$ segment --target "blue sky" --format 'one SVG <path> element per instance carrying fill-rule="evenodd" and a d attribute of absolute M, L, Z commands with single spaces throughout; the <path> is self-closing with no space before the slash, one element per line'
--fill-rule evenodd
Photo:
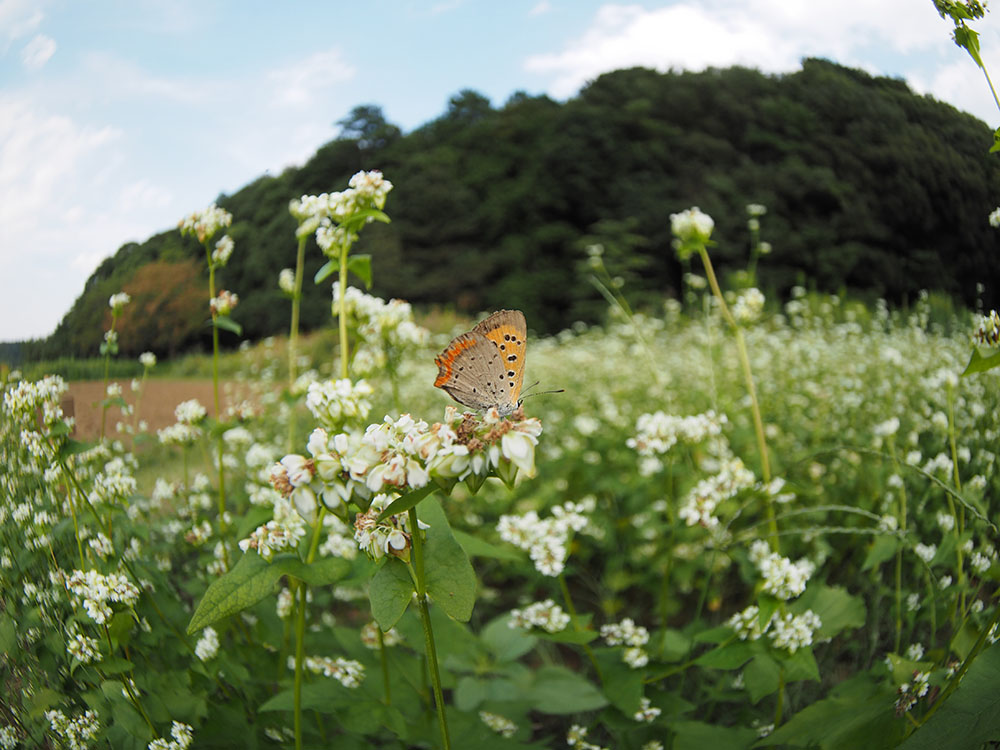
<path fill-rule="evenodd" d="M 694 70 L 740 64 L 771 72 L 796 71 L 803 56 L 822 56 L 875 73 L 905 78 L 916 91 L 933 95 L 998 126 L 1000 114 L 977 67 L 949 40 L 950 26 L 935 12 L 931 0 L 686 0 L 613 3 L 584 0 L 370 0 L 366 3 L 163 0 L 0 0 L 0 341 L 48 335 L 75 300 L 92 270 L 126 241 L 140 241 L 264 173 L 300 163 L 338 132 L 335 123 L 359 103 L 381 104 L 388 119 L 407 131 L 441 114 L 450 96 L 465 88 L 477 89 L 499 107 L 516 90 L 566 99 L 599 73 L 631 65 Z M 986 63 L 1000 77 L 1000 24 L 989 15 L 979 26 Z M 664 206 L 665 216 L 683 206 Z"/>

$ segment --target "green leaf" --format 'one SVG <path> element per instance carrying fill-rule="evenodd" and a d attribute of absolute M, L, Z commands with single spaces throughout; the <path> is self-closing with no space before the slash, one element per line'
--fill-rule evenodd
<path fill-rule="evenodd" d="M 996 689 L 1000 682 L 1000 644 L 995 644 L 978 655 L 958 687 L 935 714 L 900 746 L 900 750 L 922 750 L 946 747 L 952 750 L 958 750 L 979 748 L 989 741 L 1000 738 L 1000 692 Z"/>
<path fill-rule="evenodd" d="M 757 598 L 758 607 L 759 607 L 758 619 L 762 630 L 770 621 L 773 614 L 779 609 L 781 602 L 775 597 L 764 593 L 760 593 Z"/>
<path fill-rule="evenodd" d="M 274 569 L 254 551 L 245 553 L 232 569 L 211 584 L 200 601 L 187 627 L 187 633 L 192 634 L 224 617 L 237 613 L 251 606 L 271 594 L 275 583 L 282 574 Z"/>
<path fill-rule="evenodd" d="M 462 547 L 453 537 L 444 512 L 439 502 L 432 500 L 423 504 L 418 511 L 421 520 L 430 525 L 424 547 L 424 567 L 426 588 L 436 604 L 451 617 L 462 622 L 467 622 L 471 617 L 475 601 L 476 585 L 476 576 L 468 557 Z"/>
<path fill-rule="evenodd" d="M 753 740 L 757 735 L 755 730 L 749 728 L 727 727 L 712 725 L 695 721 L 684 720 L 672 723 L 670 728 L 676 733 L 672 746 L 674 750 L 705 750 L 709 747 L 713 750 L 742 750 L 750 745 Z"/>
<path fill-rule="evenodd" d="M 452 534 L 470 557 L 482 557 L 515 562 L 521 562 L 525 560 L 525 556 L 516 550 L 492 544 L 458 529 L 452 529 Z"/>
<path fill-rule="evenodd" d="M 414 587 L 406 564 L 391 556 L 375 574 L 369 586 L 369 597 L 373 616 L 384 632 L 393 627 L 403 615 L 412 598 Z"/>
<path fill-rule="evenodd" d="M 603 691 L 609 702 L 627 716 L 631 717 L 639 710 L 644 691 L 643 678 L 645 672 L 641 669 L 633 669 L 623 662 L 621 656 L 621 649 L 601 649 L 595 653 L 595 657 L 600 665 Z"/>
<path fill-rule="evenodd" d="M 989 151 L 989 153 L 994 153 L 1000 150 L 1000 127 L 993 133 L 994 141 Z"/>
<path fill-rule="evenodd" d="M 347 267 L 348 271 L 355 274 L 364 282 L 366 289 L 370 289 L 372 285 L 371 255 L 367 254 L 351 255 L 348 260 Z"/>
<path fill-rule="evenodd" d="M 64 442 L 60 448 L 59 452 L 59 456 L 62 460 L 69 456 L 78 454 L 89 450 L 90 446 L 83 442 L 70 439 Z"/>
<path fill-rule="evenodd" d="M 970 360 L 966 368 L 961 375 L 966 376 L 987 371 L 992 369 L 1000 365 L 1000 351 L 993 349 L 981 349 L 974 346 Z"/>
<path fill-rule="evenodd" d="M 811 647 L 804 647 L 796 650 L 794 654 L 786 654 L 781 651 L 777 651 L 779 660 L 785 669 L 785 675 L 787 683 L 802 680 L 820 681 L 819 669 Z"/>
<path fill-rule="evenodd" d="M 483 629 L 480 636 L 483 642 L 495 656 L 498 662 L 514 661 L 531 650 L 537 643 L 537 638 L 520 628 L 510 626 L 510 615 L 502 615 L 491 622 Z"/>
<path fill-rule="evenodd" d="M 822 586 L 811 586 L 788 608 L 795 614 L 802 614 L 809 608 L 821 619 L 821 626 L 815 635 L 816 641 L 832 637 L 845 630 L 863 627 L 866 621 L 866 610 L 864 602 L 860 597 L 852 596 L 844 588 Z"/>
<path fill-rule="evenodd" d="M 314 277 L 314 283 L 319 284 L 329 277 L 331 275 L 338 269 L 338 263 L 331 259 L 318 269 Z M 338 308 L 334 306 L 334 314 L 336 314 Z"/>
<path fill-rule="evenodd" d="M 709 651 L 699 656 L 694 662 L 700 666 L 719 669 L 733 670 L 740 667 L 753 657 L 753 650 L 751 644 L 746 642 L 737 640 Z"/>
<path fill-rule="evenodd" d="M 798 747 L 817 747 L 827 750 L 846 748 L 865 748 L 869 750 L 879 750 L 895 746 L 902 734 L 903 724 L 894 718 L 894 705 L 895 691 L 890 687 L 881 685 L 867 672 L 838 684 L 831 692 L 830 696 L 806 707 L 765 738 L 759 741 L 756 746 L 788 745 Z"/>
<path fill-rule="evenodd" d="M 577 674 L 565 668 L 556 666 L 541 667 L 536 673 L 534 685 L 528 690 L 525 699 L 532 702 L 533 709 L 546 714 L 569 714 L 598 709 L 608 704 L 607 699 L 595 686 Z"/>
<path fill-rule="evenodd" d="M 743 671 L 744 683 L 750 696 L 751 702 L 756 704 L 765 696 L 775 693 L 779 689 L 780 683 L 781 667 L 775 659 L 766 653 L 760 653 L 755 656 Z"/>
<path fill-rule="evenodd" d="M 487 698 L 489 693 L 488 680 L 484 678 L 465 676 L 459 679 L 454 692 L 455 706 L 462 711 L 471 711 L 477 708 Z"/>
<path fill-rule="evenodd" d="M 867 554 L 862 566 L 862 570 L 868 570 L 880 565 L 894 556 L 900 547 L 901 542 L 897 537 L 888 535 L 880 535 L 875 538 Z"/>
<path fill-rule="evenodd" d="M 224 315 L 220 315 L 213 318 L 213 325 L 217 328 L 231 332 L 239 336 L 242 335 L 242 326 L 228 316 Z"/>
<path fill-rule="evenodd" d="M 8 654 L 13 653 L 17 640 L 15 622 L 10 616 L 5 613 L 0 613 L 0 653 Z"/>
<path fill-rule="evenodd" d="M 391 502 L 377 517 L 376 522 L 379 522 L 391 516 L 406 512 L 411 508 L 415 507 L 418 503 L 437 489 L 436 485 L 429 484 L 424 487 L 410 492 L 400 496 Z"/>

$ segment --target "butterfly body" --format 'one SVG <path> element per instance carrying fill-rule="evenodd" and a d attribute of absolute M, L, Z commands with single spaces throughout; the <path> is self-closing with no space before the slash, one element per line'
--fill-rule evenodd
<path fill-rule="evenodd" d="M 495 408 L 501 416 L 508 416 L 517 409 L 523 382 L 527 329 L 523 313 L 515 310 L 501 310 L 490 315 L 471 330 L 455 338 L 435 360 L 439 370 L 434 385 L 443 389 L 461 404 L 480 410 Z"/>

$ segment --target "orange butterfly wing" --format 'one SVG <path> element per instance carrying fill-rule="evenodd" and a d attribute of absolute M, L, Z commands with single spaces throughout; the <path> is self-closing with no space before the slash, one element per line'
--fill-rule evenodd
<path fill-rule="evenodd" d="M 510 390 L 510 402 L 515 408 L 518 402 L 523 383 L 525 362 L 527 329 L 525 317 L 520 310 L 502 310 L 492 314 L 477 325 L 473 331 L 481 334 L 494 343 L 500 351 L 502 363 L 506 369 L 505 374 L 514 383 Z"/>

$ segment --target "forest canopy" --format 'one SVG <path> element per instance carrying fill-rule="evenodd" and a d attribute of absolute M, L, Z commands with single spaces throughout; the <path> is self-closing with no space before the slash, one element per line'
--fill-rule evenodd
<path fill-rule="evenodd" d="M 216 282 L 241 296 L 235 315 L 248 339 L 287 331 L 290 309 L 276 283 L 280 269 L 294 265 L 296 223 L 287 210 L 290 198 L 345 188 L 350 175 L 361 169 L 379 169 L 396 185 L 385 208 L 393 223 L 373 225 L 363 232 L 357 251 L 372 254 L 376 282 L 372 293 L 471 313 L 509 306 L 522 309 L 536 331 L 553 332 L 579 319 L 596 320 L 603 306 L 598 293 L 585 279 L 587 245 L 602 244 L 608 268 L 626 281 L 626 295 L 639 306 L 678 293 L 684 271 L 671 249 L 670 214 L 696 204 L 716 220 L 714 257 L 723 271 L 744 266 L 748 251 L 746 203 L 764 204 L 761 237 L 774 247 L 759 269 L 760 284 L 768 294 L 781 295 L 797 282 L 830 292 L 846 290 L 901 303 L 922 289 L 942 291 L 971 307 L 984 284 L 986 305 L 996 304 L 995 235 L 986 218 L 1000 199 L 1000 161 L 988 152 L 993 136 L 986 124 L 939 101 L 913 93 L 902 80 L 877 77 L 820 59 L 807 59 L 796 73 L 770 76 L 748 68 L 664 73 L 638 67 L 602 75 L 565 102 L 518 92 L 499 108 L 474 90 L 459 91 L 440 117 L 409 133 L 388 122 L 377 104 L 358 105 L 340 124 L 340 134 L 301 166 L 258 179 L 217 202 L 232 213 L 235 254 Z M 122 247 L 99 266 L 51 337 L 22 347 L 29 358 L 96 355 L 108 317 L 108 296 L 123 289 L 134 298 L 120 324 L 122 354 L 173 354 L 202 346 L 209 338 L 203 248 L 173 230 Z M 330 285 L 311 282 L 324 259 L 310 239 L 302 308 L 304 327 L 323 325 L 330 320 Z"/>

